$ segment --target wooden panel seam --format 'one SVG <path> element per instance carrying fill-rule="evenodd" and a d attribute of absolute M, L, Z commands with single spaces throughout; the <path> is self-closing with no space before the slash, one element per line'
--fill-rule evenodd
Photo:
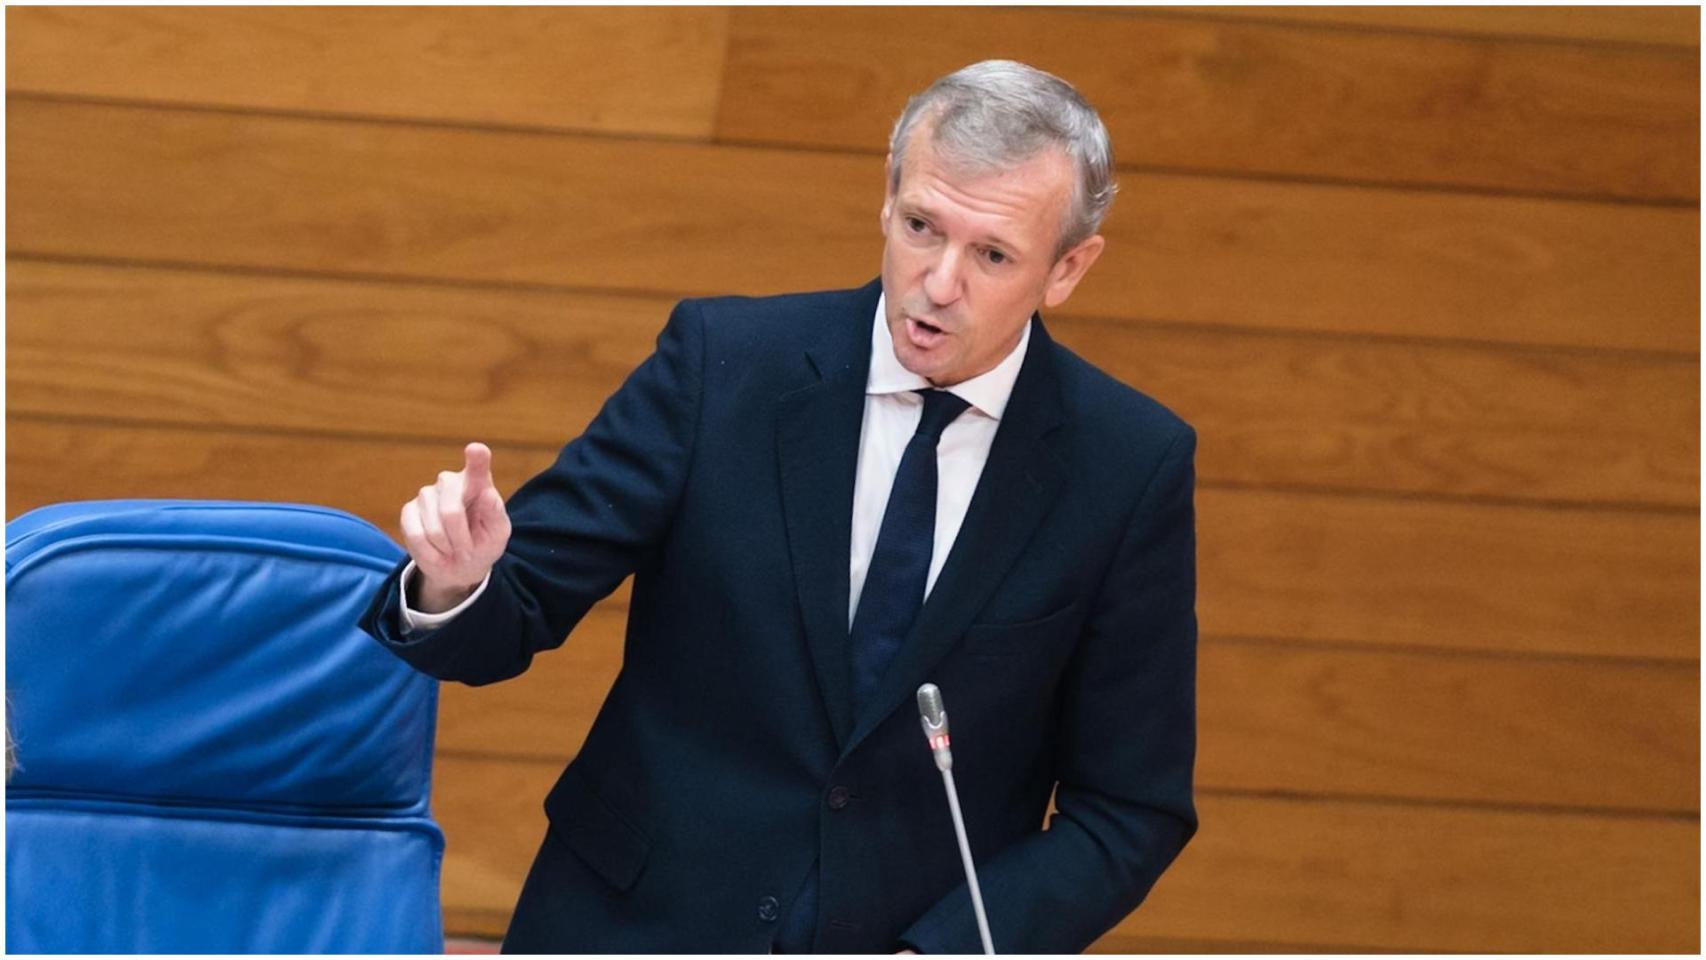
<path fill-rule="evenodd" d="M 717 146 L 719 141 L 706 137 L 655 133 L 625 132 L 566 126 L 555 126 L 385 115 L 354 112 L 334 112 L 261 107 L 236 106 L 214 103 L 157 100 L 137 97 L 116 97 L 52 92 L 9 87 L 5 92 L 8 101 L 157 111 L 359 125 L 371 125 L 420 129 L 565 137 L 588 140 Z M 852 151 L 825 150 L 819 152 L 848 153 Z"/>
<path fill-rule="evenodd" d="M 1294 19 L 1281 16 L 1263 15 L 1261 7 L 1235 7 L 1236 13 L 1224 14 L 1205 9 L 1189 10 L 1158 7 L 1138 9 L 1087 7 L 1082 12 L 1112 15 L 1256 25 L 1297 29 L 1393 36 L 1411 36 L 1492 43 L 1509 42 L 1548 44 L 1577 47 L 1647 50 L 1664 53 L 1691 52 L 1699 48 L 1685 40 L 1637 40 L 1610 38 L 1571 37 L 1550 33 L 1492 29 L 1482 31 L 1331 20 L 1333 7 L 1319 8 L 1322 19 Z M 1685 5 L 1665 9 L 1689 9 Z"/>
<path fill-rule="evenodd" d="M 14 104 L 13 126 L 32 133 L 12 140 L 13 236 L 16 246 L 68 256 L 276 265 L 337 274 L 422 275 L 554 285 L 573 278 L 588 286 L 652 288 L 661 273 L 705 294 L 748 293 L 856 284 L 870 277 L 881 245 L 864 216 L 880 171 L 875 159 L 656 143 L 619 145 L 590 139 L 372 128 L 353 137 L 310 121 L 242 120 L 166 111 Z M 1109 265 L 1076 293 L 1074 313 L 1164 317 L 1234 325 L 1391 332 L 1539 343 L 1698 351 L 1697 211 L 1473 197 L 1427 198 L 1360 188 L 1239 183 L 1175 177 L 1142 177 L 1145 205 L 1116 208 L 1104 231 L 1110 239 Z M 644 173 L 682 170 L 641 202 L 622 198 Z M 810 241 L 794 258 L 771 264 L 761 259 L 779 238 Z M 655 233 L 657 222 L 668 225 L 669 245 L 633 244 Z M 259 200 L 282 189 L 292 200 L 284 209 Z M 841 185 L 832 191 L 796 189 L 827 178 Z M 166 215 L 156 199 L 162 192 L 182 198 Z M 743 176 L 762 187 L 724 193 Z M 765 207 L 761 239 L 750 217 Z M 1629 316 L 1631 303 L 1647 303 L 1646 315 Z M 205 184 L 184 193 L 186 175 Z"/>
<path fill-rule="evenodd" d="M 376 115 L 225 106 L 218 104 L 64 94 L 23 89 L 7 90 L 8 101 L 165 111 L 331 123 L 366 124 L 427 130 L 530 135 L 616 142 L 648 142 L 863 158 L 885 157 L 887 144 L 856 148 L 824 145 L 778 137 L 755 138 L 715 134 L 708 137 L 677 136 L 659 133 L 628 133 L 586 128 L 497 123 Z M 1698 198 L 1657 194 L 1637 196 L 1591 192 L 1434 183 L 1396 178 L 1383 179 L 1322 174 L 1294 174 L 1272 171 L 1242 171 L 1221 167 L 1116 162 L 1115 174 L 1176 176 L 1231 182 L 1372 189 L 1399 193 L 1617 205 L 1643 208 L 1698 210 Z M 728 68 L 725 62 L 718 84 L 726 84 Z"/>
<path fill-rule="evenodd" d="M 707 291 L 684 287 L 602 286 L 409 274 L 328 271 L 256 264 L 225 264 L 200 261 L 75 255 L 8 247 L 5 259 L 22 263 L 126 270 L 193 273 L 224 277 L 316 281 L 333 283 L 436 288 L 474 292 L 543 293 L 636 299 L 682 299 L 725 295 L 728 291 Z M 1317 340 L 1326 343 L 1363 343 L 1396 346 L 1456 348 L 1541 354 L 1699 364 L 1701 351 L 1468 338 L 1445 335 L 1426 337 L 1377 331 L 1356 331 L 1268 325 L 1242 325 L 1205 321 L 1185 321 L 1159 317 L 1063 310 L 1053 311 L 1044 319 L 1051 323 L 1059 321 L 1162 332 L 1197 333 Z"/>
<path fill-rule="evenodd" d="M 1266 492 L 1328 498 L 1443 504 L 1478 507 L 1549 510 L 1565 513 L 1619 513 L 1698 517 L 1698 506 L 1612 501 L 1567 500 L 1431 493 L 1305 484 L 1251 483 L 1198 479 L 1195 486 L 1198 491 Z M 254 435 L 353 442 L 368 441 L 438 447 L 457 447 L 466 442 L 465 437 L 295 428 L 258 424 L 237 426 L 139 418 L 101 417 L 9 411 L 7 420 L 88 428 L 179 430 L 192 433 L 231 435 Z M 574 436 L 564 436 L 562 444 L 495 438 L 509 449 L 527 452 L 555 453 Z"/>

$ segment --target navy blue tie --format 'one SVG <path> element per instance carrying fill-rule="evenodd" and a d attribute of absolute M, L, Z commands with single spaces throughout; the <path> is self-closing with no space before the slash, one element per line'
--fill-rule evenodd
<path fill-rule="evenodd" d="M 850 633 L 850 655 L 854 675 L 856 708 L 869 703 L 881 678 L 908 633 L 922 605 L 933 552 L 937 490 L 937 446 L 943 430 L 969 406 L 968 401 L 941 390 L 919 390 L 925 402 L 919 425 L 904 451 L 895 476 Z M 805 953 L 811 949 L 817 919 L 818 865 L 814 862 L 774 945 L 777 953 Z"/>
<path fill-rule="evenodd" d="M 937 447 L 942 431 L 968 407 L 968 401 L 942 390 L 920 390 L 924 403 L 918 427 L 905 449 L 897 470 L 850 631 L 850 654 L 854 677 L 854 702 L 856 711 L 869 704 L 883 675 L 910 630 L 923 603 L 933 549 L 938 482 Z"/>

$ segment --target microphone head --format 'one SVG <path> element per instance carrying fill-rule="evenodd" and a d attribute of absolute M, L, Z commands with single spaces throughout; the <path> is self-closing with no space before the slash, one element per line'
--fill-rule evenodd
<path fill-rule="evenodd" d="M 925 683 L 918 688 L 916 696 L 920 714 L 925 723 L 938 728 L 942 725 L 944 718 L 944 708 L 939 688 L 934 683 Z"/>
<path fill-rule="evenodd" d="M 945 772 L 952 768 L 952 759 L 947 717 L 939 688 L 934 683 L 926 683 L 918 688 L 917 695 L 922 730 L 930 747 L 938 769 Z"/>

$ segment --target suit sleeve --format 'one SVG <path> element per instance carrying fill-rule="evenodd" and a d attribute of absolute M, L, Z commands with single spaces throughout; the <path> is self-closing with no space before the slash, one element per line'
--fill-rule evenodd
<path fill-rule="evenodd" d="M 1195 750 L 1195 548 L 1193 503 L 1195 434 L 1187 427 L 1172 443 L 1144 491 L 1096 599 L 1077 653 L 1069 666 L 1061 703 L 1055 813 L 1047 827 L 979 864 L 979 879 L 996 950 L 1005 953 L 1078 953 L 1135 909 L 1198 828 L 1191 790 Z M 970 895 L 963 883 L 912 925 L 901 940 L 926 953 L 981 953 Z"/>
<path fill-rule="evenodd" d="M 698 427 L 704 354 L 703 318 L 694 300 L 678 304 L 651 354 L 606 403 L 584 433 L 563 448 L 554 464 L 522 486 L 507 502 L 513 533 L 505 553 L 494 567 L 488 587 L 466 611 L 437 630 L 402 634 L 398 584 L 406 559 L 382 583 L 361 620 L 361 627 L 414 667 L 434 677 L 479 685 L 515 676 L 526 670 L 534 653 L 559 646 L 585 613 L 645 562 L 664 540 L 684 489 Z"/>

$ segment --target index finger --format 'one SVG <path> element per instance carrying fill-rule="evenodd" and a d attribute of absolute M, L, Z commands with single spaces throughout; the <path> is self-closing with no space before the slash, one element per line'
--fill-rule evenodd
<path fill-rule="evenodd" d="M 473 442 L 464 447 L 465 461 L 464 471 L 466 479 L 464 490 L 464 501 L 467 502 L 476 497 L 486 488 L 493 486 L 491 471 L 492 452 L 484 443 Z"/>

